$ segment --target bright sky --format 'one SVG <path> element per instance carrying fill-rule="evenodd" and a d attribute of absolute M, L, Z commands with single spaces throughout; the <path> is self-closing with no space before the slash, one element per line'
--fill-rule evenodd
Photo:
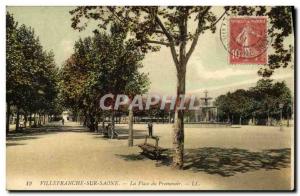
<path fill-rule="evenodd" d="M 215 35 L 209 32 L 202 34 L 199 39 L 198 44 L 187 66 L 186 87 L 188 93 L 192 93 L 198 95 L 203 95 L 203 91 L 207 89 L 212 97 L 240 88 L 247 88 L 254 85 L 259 78 L 257 74 L 258 69 L 258 65 L 230 65 L 228 62 L 228 54 L 221 43 L 219 35 L 219 23 Z M 18 22 L 34 28 L 36 35 L 38 35 L 43 46 L 47 50 L 52 50 L 55 55 L 55 61 L 59 67 L 72 53 L 75 41 L 86 36 L 92 35 L 92 26 L 81 32 L 76 31 L 71 28 L 71 17 L 69 12 L 73 7 L 7 7 L 7 10 L 12 13 Z M 148 72 L 151 82 L 150 93 L 157 93 L 171 95 L 175 94 L 176 86 L 176 72 L 170 52 L 168 48 L 162 47 L 160 51 L 155 53 L 149 53 L 143 61 L 144 67 L 142 71 Z M 271 77 L 276 80 L 285 80 L 293 92 L 294 74 L 294 70 L 290 68 L 278 71 Z M 220 8 L 213 8 L 216 14 L 222 13 Z M 292 43 L 293 39 L 288 39 L 287 42 Z"/>

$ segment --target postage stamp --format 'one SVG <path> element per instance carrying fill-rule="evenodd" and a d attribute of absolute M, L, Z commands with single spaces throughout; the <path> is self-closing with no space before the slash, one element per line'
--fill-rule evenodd
<path fill-rule="evenodd" d="M 228 41 L 229 57 L 229 64 L 267 64 L 267 47 L 268 43 L 267 38 L 267 17 L 231 17 L 228 24 L 229 26 L 229 37 Z"/>

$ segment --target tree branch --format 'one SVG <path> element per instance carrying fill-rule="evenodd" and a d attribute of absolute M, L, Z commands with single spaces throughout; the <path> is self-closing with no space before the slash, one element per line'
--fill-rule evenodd
<path fill-rule="evenodd" d="M 171 35 L 164 26 L 159 17 L 155 14 L 155 20 L 158 24 L 168 39 L 170 43 L 170 47 L 172 56 L 174 61 L 176 65 L 177 70 L 179 70 L 179 62 L 178 60 L 176 51 L 174 41 L 172 36 Z"/>
<path fill-rule="evenodd" d="M 173 38 L 166 28 L 165 27 L 160 19 L 156 13 L 154 13 L 154 10 L 149 7 L 142 7 L 142 10 L 151 15 L 154 17 L 156 24 L 157 22 L 159 26 L 161 29 L 163 31 L 159 33 L 163 33 L 166 36 L 169 41 L 169 44 L 173 60 L 174 60 L 177 70 L 179 69 L 179 62 L 177 56 L 177 55 Z M 150 9 L 147 9 L 148 8 Z"/>
<path fill-rule="evenodd" d="M 124 23 L 125 18 L 121 19 L 115 12 L 112 8 L 108 6 L 107 9 L 112 13 L 115 18 L 119 20 L 120 23 Z"/>
<path fill-rule="evenodd" d="M 160 30 L 154 30 L 153 33 L 160 34 L 164 34 L 164 32 Z"/>
<path fill-rule="evenodd" d="M 205 27 L 204 30 L 208 29 L 216 25 L 224 16 L 227 12 L 227 10 L 225 10 L 223 14 L 213 23 L 209 26 Z"/>
<path fill-rule="evenodd" d="M 211 7 L 209 5 L 204 11 L 198 14 L 198 25 L 195 33 L 194 38 L 190 47 L 189 51 L 187 53 L 186 57 L 186 61 L 188 61 L 196 46 L 198 41 L 199 36 L 201 31 L 200 31 L 202 20 L 203 22 L 203 18 L 208 12 Z"/>
<path fill-rule="evenodd" d="M 186 9 L 184 9 L 181 11 L 185 13 L 183 14 L 182 15 L 179 24 L 180 36 L 181 44 L 180 42 L 179 53 L 179 58 L 180 62 L 182 62 L 181 66 L 182 66 L 181 68 L 185 70 L 186 64 L 186 53 L 187 35 L 187 30 L 188 14 L 188 10 Z"/>
<path fill-rule="evenodd" d="M 146 39 L 145 42 L 150 43 L 164 45 L 168 47 L 170 46 L 170 43 L 165 42 L 161 41 L 151 40 Z"/>

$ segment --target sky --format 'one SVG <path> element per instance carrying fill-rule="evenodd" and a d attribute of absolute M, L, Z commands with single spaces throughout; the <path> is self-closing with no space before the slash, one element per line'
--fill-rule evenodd
<path fill-rule="evenodd" d="M 220 39 L 219 33 L 221 22 L 218 23 L 216 33 L 213 34 L 208 31 L 200 36 L 194 52 L 191 57 L 187 66 L 186 85 L 186 90 L 188 94 L 194 94 L 198 96 L 203 95 L 205 90 L 208 90 L 210 96 L 215 97 L 221 94 L 241 88 L 246 89 L 254 85 L 260 78 L 257 73 L 259 65 L 232 65 L 228 63 L 228 53 L 224 48 Z M 71 28 L 71 16 L 68 12 L 75 7 L 36 7 L 7 7 L 7 11 L 13 14 L 15 18 L 20 24 L 24 24 L 33 28 L 45 50 L 52 50 L 55 55 L 55 59 L 57 66 L 61 66 L 66 59 L 73 53 L 73 46 L 76 40 L 92 35 L 93 25 L 88 26 L 86 30 L 79 32 Z M 144 66 L 141 71 L 149 74 L 151 85 L 148 93 L 155 93 L 167 95 L 174 95 L 176 91 L 176 71 L 169 48 L 163 47 L 159 52 L 148 53 L 143 61 Z M 286 69 L 280 69 L 275 71 L 271 78 L 277 81 L 284 80 L 293 92 L 294 74 L 294 69 L 288 68 Z M 217 15 L 221 15 L 221 9 L 216 6 L 213 10 Z M 294 44 L 291 36 L 285 42 Z"/>

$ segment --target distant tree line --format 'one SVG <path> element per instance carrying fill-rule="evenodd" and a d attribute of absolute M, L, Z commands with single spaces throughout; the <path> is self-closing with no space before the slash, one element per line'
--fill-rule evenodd
<path fill-rule="evenodd" d="M 282 117 L 286 119 L 290 119 L 292 114 L 292 96 L 290 90 L 284 82 L 274 82 L 270 79 L 262 79 L 257 82 L 256 86 L 249 89 L 250 90 L 239 89 L 233 92 L 228 92 L 227 94 L 217 97 L 214 104 L 218 107 L 219 120 L 226 121 L 237 124 L 239 123 L 246 124 L 248 123 L 250 119 L 258 124 L 270 125 L 272 120 L 280 120 L 281 112 L 280 106 L 282 103 Z"/>
<path fill-rule="evenodd" d="M 12 14 L 8 13 L 6 15 L 6 96 L 6 104 L 7 108 L 6 117 L 6 131 L 9 132 L 9 121 L 12 114 L 16 114 L 16 129 L 19 129 L 20 115 L 23 115 L 25 120 L 24 127 L 29 120 L 30 127 L 32 122 L 31 117 L 34 116 L 34 125 L 41 124 L 42 116 L 60 113 L 59 105 L 57 100 L 58 88 L 58 70 L 55 65 L 53 53 L 44 50 L 38 38 L 35 34 L 33 28 L 23 25 L 18 25 Z"/>

